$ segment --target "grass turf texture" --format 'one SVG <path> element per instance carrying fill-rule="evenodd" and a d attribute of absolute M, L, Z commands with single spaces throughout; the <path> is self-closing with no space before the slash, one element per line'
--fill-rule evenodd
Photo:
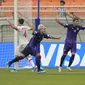
<path fill-rule="evenodd" d="M 40 73 L 40 74 L 36 72 L 31 72 L 31 69 L 23 69 L 18 72 L 10 72 L 10 69 L 0 69 L 0 85 L 85 85 L 85 69 L 83 68 L 73 68 L 73 70 L 74 71 L 70 72 L 66 69 L 62 69 L 62 72 L 60 73 L 59 74 L 58 69 L 54 68 L 46 68 L 45 71 L 46 69 L 46 73 Z"/>

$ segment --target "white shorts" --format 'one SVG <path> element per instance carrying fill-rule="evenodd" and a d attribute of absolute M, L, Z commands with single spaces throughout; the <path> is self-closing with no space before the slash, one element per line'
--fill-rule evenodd
<path fill-rule="evenodd" d="M 26 46 L 26 44 L 21 44 L 23 45 L 19 45 L 16 47 L 15 54 L 15 55 L 19 55 L 21 52 Z"/>

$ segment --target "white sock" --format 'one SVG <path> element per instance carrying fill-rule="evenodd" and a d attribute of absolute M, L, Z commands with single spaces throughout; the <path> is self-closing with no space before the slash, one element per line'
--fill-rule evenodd
<path fill-rule="evenodd" d="M 14 69 L 18 70 L 19 69 L 18 66 L 18 62 L 15 62 L 14 65 Z"/>
<path fill-rule="evenodd" d="M 27 58 L 32 67 L 35 67 L 35 64 L 32 59 L 31 55 L 30 54 Z"/>

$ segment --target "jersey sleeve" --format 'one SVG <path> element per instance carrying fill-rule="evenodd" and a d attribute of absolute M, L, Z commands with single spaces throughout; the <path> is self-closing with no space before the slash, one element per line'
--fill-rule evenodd
<path fill-rule="evenodd" d="M 68 24 L 64 24 L 64 28 L 68 28 Z"/>
<path fill-rule="evenodd" d="M 21 27 L 22 26 L 17 26 L 18 31 L 20 31 Z"/>
<path fill-rule="evenodd" d="M 80 30 L 85 30 L 85 26 L 79 26 Z"/>
<path fill-rule="evenodd" d="M 25 27 L 29 30 L 32 29 L 28 26 Z"/>
<path fill-rule="evenodd" d="M 50 35 L 49 35 L 45 33 L 43 34 L 45 39 L 46 37 L 47 39 L 50 38 Z"/>

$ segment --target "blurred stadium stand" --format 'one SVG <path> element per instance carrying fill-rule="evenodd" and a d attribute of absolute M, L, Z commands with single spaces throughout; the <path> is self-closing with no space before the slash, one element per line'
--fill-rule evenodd
<path fill-rule="evenodd" d="M 40 7 L 41 12 L 41 14 L 40 12 L 41 17 L 52 17 L 56 15 L 54 14 L 58 15 L 58 9 L 60 5 L 60 0 L 40 0 L 41 9 Z M 85 13 L 84 14 L 85 10 L 85 6 L 84 8 L 85 4 L 85 1 L 83 0 L 72 0 L 68 1 L 70 0 L 65 0 L 66 4 L 65 2 L 65 5 L 67 12 L 73 11 L 74 12 L 79 12 L 77 13 L 81 12 L 82 17 Z M 7 0 L 4 2 L 2 2 L 2 6 L 0 7 L 1 13 L 0 14 L 0 18 L 4 17 L 8 17 L 11 16 L 12 18 L 13 14 L 13 7 L 12 7 L 14 4 L 13 0 Z M 32 0 L 32 6 L 33 6 L 32 10 L 32 14 L 34 18 L 37 16 L 37 0 Z M 23 3 L 23 1 L 22 0 L 18 0 L 18 5 L 20 6 L 24 5 L 23 4 L 27 6 L 29 3 Z M 11 6 L 9 7 L 2 7 L 4 6 Z"/>
<path fill-rule="evenodd" d="M 41 8 L 40 6 L 40 11 L 41 23 L 45 24 L 47 28 L 48 33 L 53 35 L 56 36 L 61 36 L 63 37 L 59 40 L 62 41 L 63 41 L 65 37 L 65 33 L 66 33 L 65 29 L 60 26 L 61 25 L 56 24 L 55 19 L 54 21 L 55 17 L 56 17 L 60 19 L 61 19 L 62 22 L 66 23 L 65 18 L 63 19 L 58 17 L 58 9 L 60 6 L 60 0 L 41 0 L 40 2 Z M 10 41 L 10 42 L 14 40 L 12 40 L 13 38 L 13 36 L 5 36 L 6 34 L 2 36 L 2 34 L 6 32 L 7 33 L 10 35 L 14 32 L 13 31 L 8 25 L 7 27 L 7 21 L 6 23 L 4 19 L 6 18 L 13 19 L 13 13 L 14 9 L 13 7 L 14 3 L 13 0 L 6 0 L 4 3 L 3 1 L 0 7 L 0 35 L 1 35 L 0 37 L 0 41 Z M 73 12 L 78 15 L 78 16 L 84 20 L 85 18 L 85 1 L 83 0 L 65 0 L 66 4 L 65 3 L 66 11 L 69 12 Z M 32 0 L 32 13 L 33 23 L 34 21 L 34 20 L 37 16 L 37 0 Z M 20 8 L 19 6 L 18 11 L 21 11 L 21 9 L 23 13 L 24 8 L 23 5 L 24 3 L 24 6 L 28 6 L 29 3 L 26 3 L 21 0 L 18 0 L 18 5 L 23 7 L 23 8 Z M 80 34 L 82 38 L 82 41 L 85 41 L 84 36 L 85 38 L 84 34 L 85 34 L 82 30 L 80 33 Z M 70 24 L 71 22 L 72 21 L 70 17 L 67 17 L 69 22 Z M 28 14 L 26 9 L 24 13 L 26 13 L 25 16 L 29 15 Z M 7 40 L 3 37 L 11 37 L 9 38 L 11 39 L 7 38 L 9 39 Z M 10 31 L 8 31 L 4 29 L 8 29 Z M 51 41 L 53 40 L 48 40 Z M 79 42 L 79 39 L 78 40 Z"/>

